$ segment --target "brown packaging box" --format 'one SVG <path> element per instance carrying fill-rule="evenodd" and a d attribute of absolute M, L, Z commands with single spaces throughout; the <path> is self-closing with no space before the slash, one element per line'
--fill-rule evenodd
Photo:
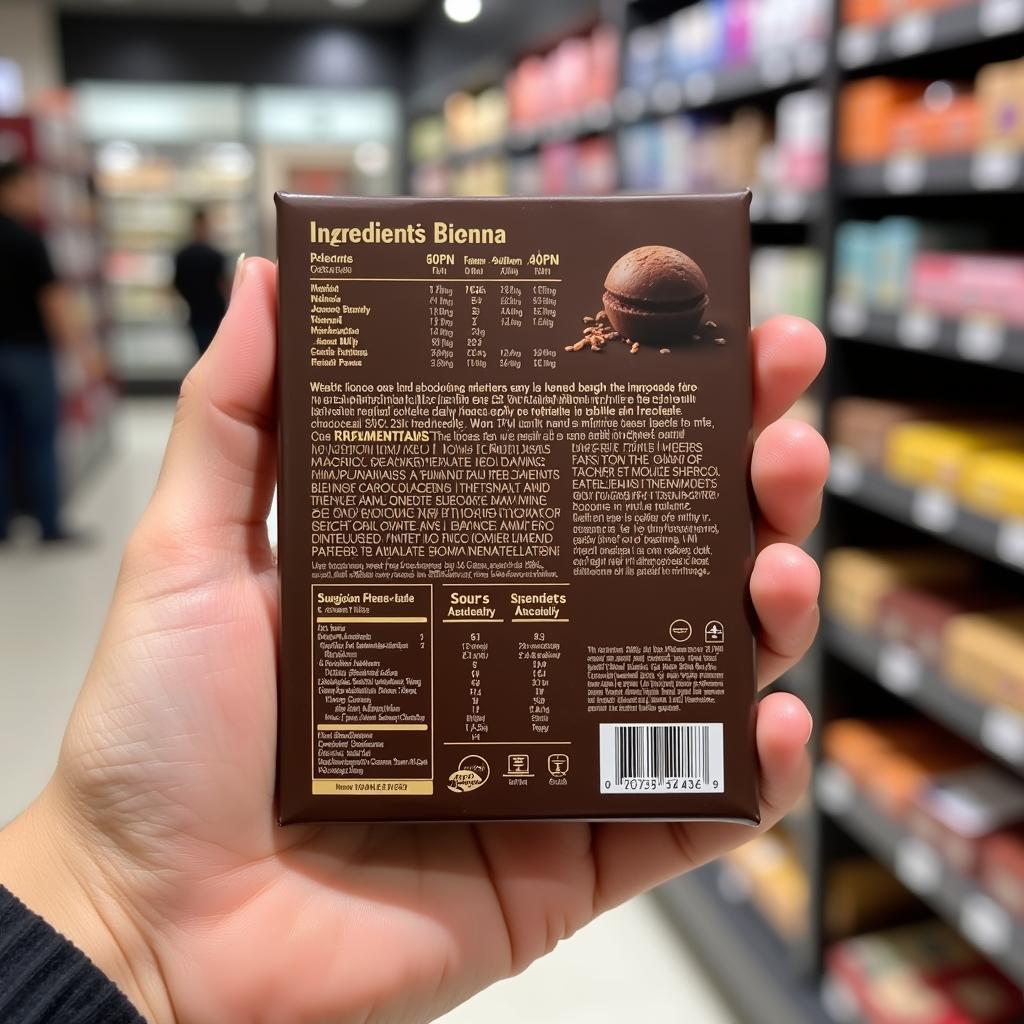
<path fill-rule="evenodd" d="M 747 586 L 752 559 L 752 514 L 747 476 L 751 442 L 751 376 L 749 338 L 749 193 L 712 197 L 426 200 L 278 196 L 281 648 L 278 792 L 280 822 L 684 818 L 758 821 L 753 633 Z"/>
<path fill-rule="evenodd" d="M 832 403 L 830 419 L 830 444 L 849 451 L 871 466 L 882 466 L 890 431 L 899 424 L 928 417 L 928 407 L 906 403 L 862 397 L 850 397 L 836 400 Z"/>
<path fill-rule="evenodd" d="M 945 631 L 943 662 L 945 674 L 954 685 L 981 700 L 1003 706 L 1024 714 L 1024 607 L 959 615 L 952 620 Z"/>

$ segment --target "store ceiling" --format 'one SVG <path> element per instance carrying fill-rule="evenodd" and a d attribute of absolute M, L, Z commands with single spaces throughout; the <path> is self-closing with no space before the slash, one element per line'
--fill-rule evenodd
<path fill-rule="evenodd" d="M 77 12 L 127 16 L 204 16 L 222 18 L 230 17 L 324 19 L 376 24 L 391 24 L 408 20 L 428 5 L 429 0 L 322 0 L 57 0 L 57 6 L 62 10 Z"/>

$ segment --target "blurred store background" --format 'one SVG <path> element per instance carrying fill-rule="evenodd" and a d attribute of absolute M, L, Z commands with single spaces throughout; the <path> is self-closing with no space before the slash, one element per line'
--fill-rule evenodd
<path fill-rule="evenodd" d="M 40 547 L 30 520 L 17 520 L 0 552 L 0 716 L 6 749 L 0 823 L 15 815 L 47 776 L 115 575 L 119 550 L 152 485 L 179 381 L 197 355 L 186 304 L 175 286 L 176 253 L 195 237 L 197 209 L 205 215 L 202 241 L 231 267 L 237 253 L 274 255 L 273 190 L 359 194 L 588 194 L 754 189 L 752 291 L 755 320 L 786 310 L 816 320 L 829 336 L 830 360 L 812 395 L 795 412 L 825 429 L 835 452 L 822 526 L 808 545 L 823 564 L 822 636 L 806 660 L 778 684 L 805 697 L 817 717 L 815 785 L 804 806 L 767 836 L 602 922 L 534 969 L 452 1015 L 452 1022 L 666 1020 L 899 1024 L 1006 1024 L 1024 1019 L 1024 215 L 1024 0 L 154 0 L 0 0 L 0 162 L 21 161 L 39 170 L 42 233 L 80 334 L 97 340 L 103 359 L 62 360 L 58 450 L 67 524 L 82 543 Z"/>

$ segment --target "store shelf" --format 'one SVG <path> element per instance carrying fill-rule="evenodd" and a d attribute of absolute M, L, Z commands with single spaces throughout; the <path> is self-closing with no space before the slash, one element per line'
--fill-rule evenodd
<path fill-rule="evenodd" d="M 932 847 L 913 836 L 878 810 L 857 788 L 846 772 L 837 765 L 826 761 L 819 766 L 816 777 L 816 794 L 821 808 L 869 852 L 888 867 L 912 891 L 944 918 L 1012 979 L 1024 986 L 1024 924 L 1010 915 L 970 879 L 953 869 Z"/>
<path fill-rule="evenodd" d="M 796 972 L 789 947 L 768 925 L 752 905 L 731 885 L 720 867 L 709 865 L 667 883 L 656 890 L 656 897 L 667 915 L 734 1005 L 741 1019 L 766 1024 L 832 1024 L 832 1018 L 825 1013 L 814 987 Z"/>
<path fill-rule="evenodd" d="M 835 334 L 845 338 L 887 347 L 916 351 L 936 356 L 1024 373 L 1024 328 L 1007 326 L 986 317 L 956 319 L 940 318 L 920 309 L 897 313 L 872 310 L 862 306 L 833 301 L 830 310 L 830 325 Z"/>
<path fill-rule="evenodd" d="M 826 621 L 823 628 L 823 638 L 828 651 L 881 686 L 1012 769 L 1024 774 L 1024 717 L 1009 710 L 984 704 L 952 686 L 939 672 L 927 664 L 911 649 L 901 644 L 888 643 L 875 636 L 854 630 L 834 621 Z"/>
<path fill-rule="evenodd" d="M 993 149 L 957 155 L 930 157 L 915 153 L 896 154 L 883 163 L 845 166 L 841 171 L 842 185 L 850 197 L 912 196 L 917 194 L 954 196 L 978 194 L 997 195 L 1024 190 L 1024 154 L 1014 150 Z"/>
<path fill-rule="evenodd" d="M 894 520 L 936 536 L 948 543 L 1024 573 L 1024 520 L 996 520 L 978 514 L 958 504 L 948 492 L 926 487 L 916 488 L 903 484 L 866 465 L 846 450 L 842 448 L 833 450 L 831 470 L 827 486 L 830 493 Z"/>
<path fill-rule="evenodd" d="M 620 90 L 615 102 L 616 118 L 621 123 L 630 123 L 647 118 L 666 116 L 688 110 L 695 110 L 721 104 L 754 99 L 804 85 L 818 78 L 824 68 L 826 60 L 826 46 L 823 40 L 807 40 L 791 50 L 778 50 L 767 53 L 756 63 L 712 70 L 698 70 L 679 78 L 664 78 L 645 91 L 628 86 Z"/>
<path fill-rule="evenodd" d="M 983 0 L 937 11 L 914 11 L 883 25 L 844 25 L 839 31 L 837 48 L 840 65 L 848 69 L 870 68 L 921 55 L 974 45 L 996 38 L 1011 35 L 1024 29 L 1024 0 Z"/>

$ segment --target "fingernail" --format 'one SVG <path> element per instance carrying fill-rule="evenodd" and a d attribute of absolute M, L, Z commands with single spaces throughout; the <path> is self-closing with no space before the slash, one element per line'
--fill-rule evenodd
<path fill-rule="evenodd" d="M 808 712 L 807 716 L 808 722 L 807 731 L 804 743 L 805 747 L 808 744 L 813 734 L 814 728 L 814 723 L 813 716 Z"/>
<path fill-rule="evenodd" d="M 244 270 L 246 262 L 246 254 L 243 252 L 239 254 L 234 271 L 231 293 L 232 297 L 241 285 L 244 278 Z"/>

